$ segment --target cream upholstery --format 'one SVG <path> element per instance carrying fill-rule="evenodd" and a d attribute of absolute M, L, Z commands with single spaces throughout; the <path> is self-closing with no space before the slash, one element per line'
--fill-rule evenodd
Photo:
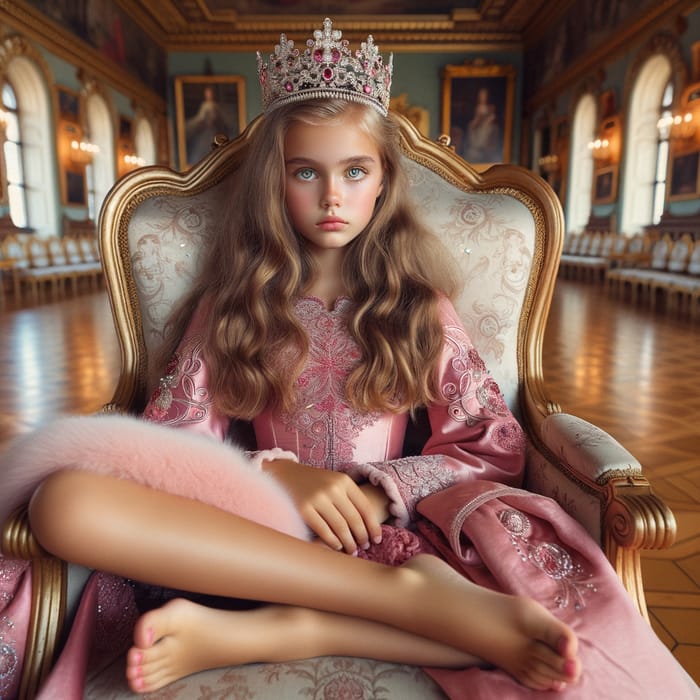
<path fill-rule="evenodd" d="M 402 143 L 413 194 L 424 216 L 456 255 L 466 282 L 457 307 L 470 334 L 530 438 L 527 487 L 553 497 L 584 524 L 607 553 L 642 613 L 645 609 L 639 564 L 639 549 L 668 546 L 676 535 L 673 515 L 653 494 L 637 461 L 605 432 L 575 417 L 561 413 L 558 405 L 548 399 L 543 388 L 541 358 L 543 335 L 563 241 L 563 216 L 557 199 L 545 181 L 517 166 L 497 165 L 480 175 L 446 147 L 428 142 L 405 118 L 395 116 L 401 125 Z M 140 411 L 162 368 L 153 366 L 152 356 L 162 339 L 163 322 L 191 282 L 224 197 L 227 177 L 234 177 L 247 134 L 219 148 L 185 175 L 156 167 L 136 170 L 117 184 L 105 201 L 99 223 L 99 240 L 107 285 L 123 350 L 122 371 L 108 411 Z M 259 665 L 213 671 L 180 681 L 168 689 L 168 698 L 225 697 L 286 698 L 290 697 L 417 698 L 442 697 L 433 684 L 415 668 L 365 661 L 329 658 L 289 664 Z M 128 698 L 123 676 L 123 662 L 117 661 L 113 667 L 90 678 L 88 698 Z M 6 539 L 28 538 L 24 512 L 7 529 L 23 533 Z M 34 675 L 25 687 L 36 687 L 42 666 L 35 662 L 29 668 Z"/>

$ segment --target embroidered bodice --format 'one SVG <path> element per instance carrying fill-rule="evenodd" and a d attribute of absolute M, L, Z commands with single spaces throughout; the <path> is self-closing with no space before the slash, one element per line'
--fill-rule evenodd
<path fill-rule="evenodd" d="M 444 332 L 444 348 L 439 364 L 440 400 L 427 407 L 431 434 L 420 455 L 401 456 L 409 415 L 385 412 L 365 413 L 353 409 L 345 398 L 345 380 L 360 358 L 359 349 L 347 330 L 346 319 L 352 308 L 352 301 L 341 297 L 330 311 L 319 299 L 310 297 L 298 299 L 294 309 L 309 338 L 309 352 L 305 366 L 297 380 L 298 407 L 290 412 L 266 410 L 252 421 L 258 450 L 278 448 L 294 453 L 301 463 L 349 473 L 356 481 L 367 480 L 384 488 L 391 500 L 391 509 L 398 525 L 405 525 L 413 519 L 417 501 L 458 481 L 476 478 L 518 484 L 524 464 L 524 435 L 506 405 L 497 386 L 465 332 L 452 305 L 445 298 L 439 303 Z M 208 388 L 208 370 L 202 357 L 202 312 L 197 312 L 144 413 L 147 419 L 210 434 L 224 440 L 232 418 L 216 413 Z"/>

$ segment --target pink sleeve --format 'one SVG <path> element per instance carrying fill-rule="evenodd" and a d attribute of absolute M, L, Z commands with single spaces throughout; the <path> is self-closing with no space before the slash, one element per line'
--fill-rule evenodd
<path fill-rule="evenodd" d="M 208 386 L 209 373 L 202 354 L 203 337 L 202 332 L 204 313 L 201 303 L 195 312 L 185 333 L 144 411 L 144 416 L 147 420 L 189 430 L 224 440 L 230 424 L 230 418 L 215 411 Z"/>
<path fill-rule="evenodd" d="M 443 322 L 445 344 L 438 368 L 438 382 L 439 398 L 427 408 L 431 434 L 420 455 L 379 463 L 355 465 L 352 472 L 384 488 L 392 502 L 390 508 L 398 525 L 405 525 L 415 517 L 415 508 L 418 501 L 457 482 L 475 479 L 489 480 L 511 485 L 520 484 L 525 461 L 525 435 L 507 406 L 497 385 L 468 336 L 451 303 L 443 298 L 440 308 Z"/>

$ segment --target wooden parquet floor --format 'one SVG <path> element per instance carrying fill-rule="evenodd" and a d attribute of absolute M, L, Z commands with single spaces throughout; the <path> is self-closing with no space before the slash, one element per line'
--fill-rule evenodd
<path fill-rule="evenodd" d="M 675 511 L 679 527 L 677 543 L 669 550 L 644 555 L 645 586 L 653 625 L 657 633 L 694 678 L 700 684 L 700 351 L 700 324 L 635 307 L 628 302 L 610 299 L 598 285 L 558 280 L 545 340 L 544 376 L 550 398 L 561 404 L 562 408 L 604 428 L 635 454 L 657 491 Z M 8 309 L 0 313 L 0 411 L 0 447 L 14 436 L 40 425 L 59 413 L 96 411 L 111 398 L 120 362 L 118 348 L 107 300 L 102 291 L 34 308 Z"/>

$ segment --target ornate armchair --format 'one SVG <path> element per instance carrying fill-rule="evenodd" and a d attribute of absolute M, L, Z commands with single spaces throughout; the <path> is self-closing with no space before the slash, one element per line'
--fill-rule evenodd
<path fill-rule="evenodd" d="M 465 286 L 457 305 L 469 333 L 529 436 L 527 487 L 556 499 L 583 524 L 606 553 L 643 616 L 646 612 L 640 569 L 640 550 L 670 546 L 676 534 L 673 514 L 653 492 L 636 459 L 606 432 L 567 413 L 545 395 L 542 372 L 542 342 L 563 242 L 563 217 L 557 198 L 544 180 L 517 166 L 497 165 L 479 174 L 446 147 L 426 140 L 404 117 L 393 115 L 400 125 L 403 151 L 413 193 L 424 215 L 455 254 L 464 273 Z M 217 145 L 209 156 L 184 175 L 162 167 L 142 168 L 121 179 L 105 201 L 99 223 L 99 239 L 106 281 L 122 352 L 122 365 L 117 387 L 105 411 L 140 412 L 162 369 L 153 365 L 166 317 L 191 282 L 225 192 L 226 181 L 236 175 L 248 135 L 260 123 L 255 121 L 239 139 Z M 306 695 L 330 697 L 334 686 L 352 689 L 361 698 L 439 698 L 443 694 L 419 669 L 361 659 L 324 658 L 295 663 L 247 666 L 208 672 L 179 682 L 168 690 L 168 697 L 220 696 L 282 698 Z M 50 668 L 70 602 L 67 592 L 79 586 L 80 572 L 46 556 L 32 538 L 23 509 L 3 529 L 3 550 L 7 555 L 31 559 L 34 573 L 34 613 L 22 683 L 22 697 L 32 697 Z M 85 697 L 130 697 L 123 676 L 123 660 L 89 676 Z"/>

